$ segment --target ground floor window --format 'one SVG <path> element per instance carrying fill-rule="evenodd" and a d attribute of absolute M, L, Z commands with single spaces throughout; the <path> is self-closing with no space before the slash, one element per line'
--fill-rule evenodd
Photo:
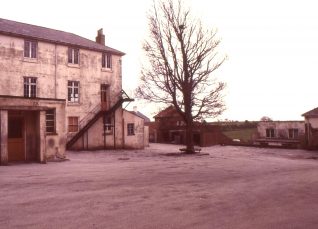
<path fill-rule="evenodd" d="M 77 132 L 78 130 L 78 117 L 68 117 L 68 132 Z"/>
<path fill-rule="evenodd" d="M 113 128 L 113 118 L 109 116 L 105 116 L 104 119 L 104 132 L 107 134 L 112 134 Z"/>
<path fill-rule="evenodd" d="M 134 130 L 134 123 L 128 123 L 127 126 L 127 135 L 135 135 Z"/>
<path fill-rule="evenodd" d="M 294 128 L 290 128 L 292 129 L 289 129 L 289 138 L 294 139 L 298 138 L 299 132 L 298 134 L 298 129 Z"/>
<path fill-rule="evenodd" d="M 47 110 L 46 113 L 46 133 L 55 133 L 55 110 L 53 109 L 51 110 Z"/>
<path fill-rule="evenodd" d="M 267 128 L 269 129 L 266 129 L 266 137 L 269 138 L 275 138 L 275 129 L 271 128 Z"/>

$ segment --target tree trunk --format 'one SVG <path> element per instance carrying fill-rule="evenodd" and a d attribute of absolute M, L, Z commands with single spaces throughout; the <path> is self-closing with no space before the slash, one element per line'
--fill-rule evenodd
<path fill-rule="evenodd" d="M 193 134 L 193 122 L 191 121 L 187 124 L 186 131 L 186 153 L 189 154 L 193 154 L 195 153 L 194 149 Z"/>

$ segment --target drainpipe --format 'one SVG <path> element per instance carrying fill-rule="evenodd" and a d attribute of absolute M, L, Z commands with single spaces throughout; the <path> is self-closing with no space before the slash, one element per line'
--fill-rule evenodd
<path fill-rule="evenodd" d="M 55 69 L 54 78 L 55 82 L 54 85 L 55 89 L 54 90 L 54 98 L 57 99 L 57 44 L 55 44 Z"/>

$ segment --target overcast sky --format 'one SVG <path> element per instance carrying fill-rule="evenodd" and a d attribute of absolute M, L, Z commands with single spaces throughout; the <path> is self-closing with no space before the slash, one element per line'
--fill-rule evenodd
<path fill-rule="evenodd" d="M 249 0 L 191 0 L 187 1 L 195 16 L 199 17 L 206 27 L 213 27 L 218 29 L 218 35 L 222 40 L 220 51 L 228 56 L 228 60 L 224 63 L 216 73 L 217 78 L 227 83 L 225 98 L 227 110 L 219 119 L 242 120 L 258 120 L 263 116 L 268 116 L 276 120 L 302 120 L 301 114 L 318 106 L 318 64 L 318 4 L 313 0 L 295 0 L 285 1 L 269 0 L 265 1 Z M 126 53 L 123 59 L 123 89 L 131 94 L 137 85 L 142 61 L 141 42 L 147 35 L 147 23 L 146 14 L 152 4 L 152 0 L 140 0 L 136 1 L 126 0 L 92 0 L 88 1 L 78 0 L 62 0 L 48 1 L 30 0 L 26 1 L 18 0 L 7 0 L 1 2 L 0 11 L 0 17 L 8 19 L 47 27 L 74 33 L 87 38 L 94 40 L 98 29 L 103 27 L 106 38 L 106 45 Z M 146 103 L 134 102 L 140 111 L 151 117 L 157 108 Z"/>

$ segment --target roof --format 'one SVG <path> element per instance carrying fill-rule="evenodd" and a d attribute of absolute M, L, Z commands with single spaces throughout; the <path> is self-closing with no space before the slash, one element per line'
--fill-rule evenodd
<path fill-rule="evenodd" d="M 29 24 L 18 22 L 0 18 L 0 34 L 39 40 L 40 41 L 47 41 L 45 42 L 60 44 L 68 46 L 70 45 L 96 51 L 109 52 L 119 55 L 125 55 L 124 53 L 115 49 L 108 47 L 72 33 L 62 31 L 48 28 Z"/>
<path fill-rule="evenodd" d="M 140 112 L 139 111 L 135 112 L 136 111 L 131 111 L 125 110 L 133 114 L 134 115 L 138 116 L 140 118 L 144 119 L 145 122 L 150 122 L 150 119 L 146 116 Z"/>
<path fill-rule="evenodd" d="M 175 116 L 175 115 L 177 112 L 174 106 L 172 106 L 172 105 L 168 107 L 161 111 L 156 115 L 155 114 L 154 118 L 158 118 L 167 117 Z"/>
<path fill-rule="evenodd" d="M 318 107 L 316 108 L 315 108 L 303 114 L 302 115 L 302 116 L 307 117 L 318 117 Z"/>

